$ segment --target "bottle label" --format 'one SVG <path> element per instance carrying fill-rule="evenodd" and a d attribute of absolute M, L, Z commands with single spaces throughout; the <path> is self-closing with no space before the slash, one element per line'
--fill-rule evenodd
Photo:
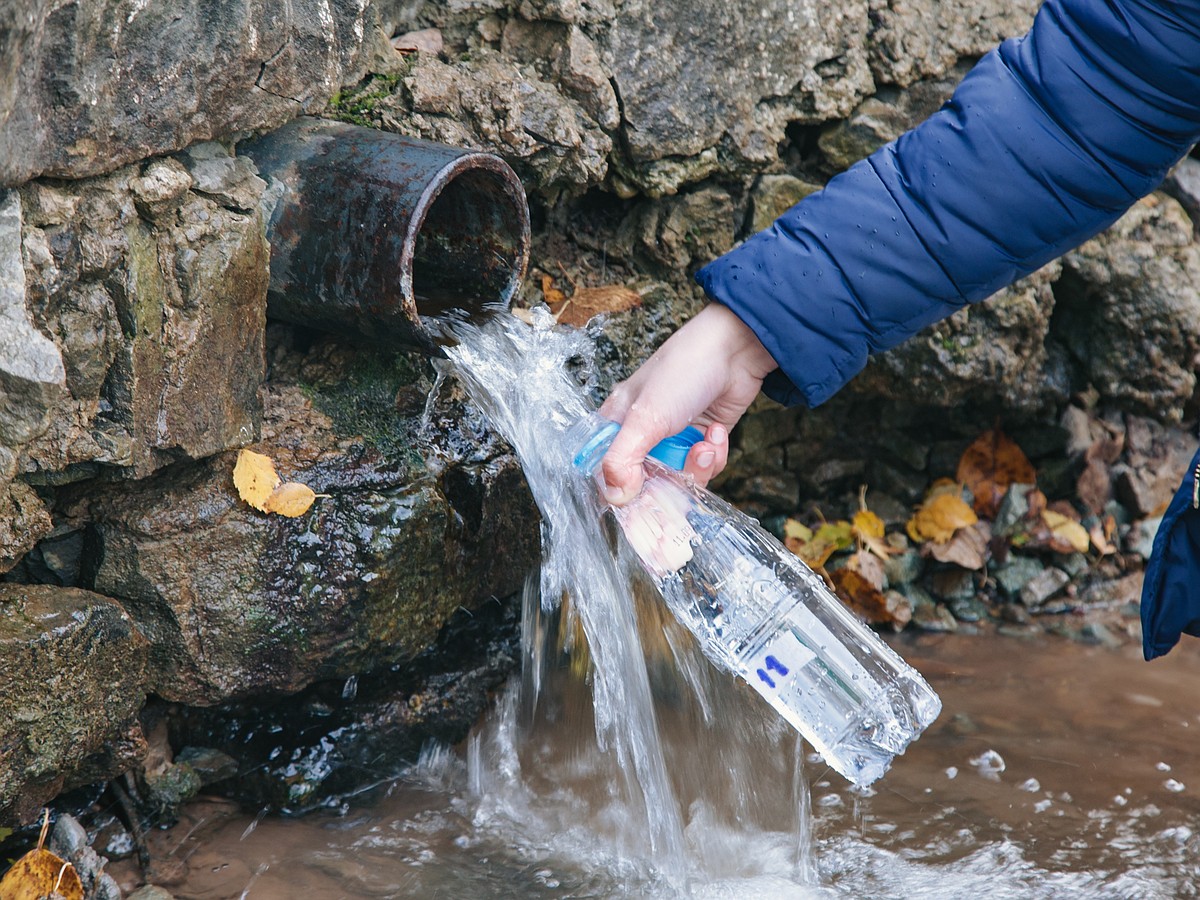
<path fill-rule="evenodd" d="M 797 672 L 815 658 L 815 653 L 801 643 L 791 629 L 784 629 L 770 639 L 750 661 L 749 669 L 759 691 L 769 697 L 782 691 Z"/>

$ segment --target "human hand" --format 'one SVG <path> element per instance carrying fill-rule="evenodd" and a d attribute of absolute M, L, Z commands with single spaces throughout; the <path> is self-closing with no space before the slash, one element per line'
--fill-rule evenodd
<path fill-rule="evenodd" d="M 602 461 L 605 499 L 614 506 L 623 506 L 640 493 L 644 476 L 642 464 L 649 450 L 662 439 L 692 424 L 705 430 L 705 439 L 692 446 L 684 469 L 703 485 L 726 466 L 728 454 L 728 433 L 759 392 L 763 379 L 777 365 L 752 330 L 725 306 L 712 302 L 670 337 L 631 377 L 617 385 L 600 409 L 600 414 L 623 425 Z"/>

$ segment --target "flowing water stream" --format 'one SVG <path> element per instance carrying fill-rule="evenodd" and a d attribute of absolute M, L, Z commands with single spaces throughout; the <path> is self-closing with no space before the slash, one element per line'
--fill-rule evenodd
<path fill-rule="evenodd" d="M 568 472 L 567 429 L 585 413 L 591 343 L 584 333 L 497 316 L 483 327 L 448 321 L 450 367 L 492 424 L 516 449 L 543 517 L 543 562 L 524 592 L 523 670 L 461 748 L 429 746 L 411 770 L 339 811 L 292 820 L 239 818 L 219 804 L 196 804 L 173 833 L 173 852 L 188 856 L 192 876 L 176 893 L 182 897 L 681 897 L 1194 897 L 1198 878 L 1200 769 L 1193 748 L 1200 723 L 1200 657 L 1190 645 L 1151 667 L 1124 653 L 1059 642 L 930 635 L 896 641 L 897 649 L 928 677 L 946 702 L 946 712 L 871 791 L 855 792 L 817 758 L 754 692 L 709 666 L 685 631 L 674 624 L 604 520 L 596 500 Z"/>

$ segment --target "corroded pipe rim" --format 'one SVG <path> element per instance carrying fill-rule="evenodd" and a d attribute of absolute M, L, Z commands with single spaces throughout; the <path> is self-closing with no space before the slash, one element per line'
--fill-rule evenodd
<path fill-rule="evenodd" d="M 413 272 L 418 236 L 424 226 L 428 213 L 444 190 L 460 175 L 468 172 L 483 170 L 494 174 L 512 204 L 513 211 L 518 217 L 516 258 L 510 266 L 511 274 L 508 283 L 496 298 L 489 298 L 487 303 L 509 307 L 526 274 L 531 244 L 529 211 L 524 193 L 510 166 L 501 158 L 493 154 L 482 152 L 468 152 L 450 162 L 440 169 L 424 188 L 409 219 L 400 259 L 400 290 L 405 310 L 419 326 L 421 319 L 413 282 Z"/>

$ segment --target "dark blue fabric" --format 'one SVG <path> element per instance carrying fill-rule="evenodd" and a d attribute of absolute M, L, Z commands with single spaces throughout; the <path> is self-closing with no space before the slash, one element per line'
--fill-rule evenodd
<path fill-rule="evenodd" d="M 1200 510 L 1193 507 L 1195 483 L 1194 479 L 1200 459 L 1198 452 L 1183 483 L 1166 510 L 1155 539 L 1151 558 L 1146 570 L 1141 605 L 1144 657 L 1150 660 L 1167 653 L 1178 641 L 1182 633 L 1200 637 Z"/>
<path fill-rule="evenodd" d="M 1200 0 L 1164 4 L 1137 0 L 1046 0 L 1027 36 L 1004 43 L 975 66 L 943 109 L 914 130 L 861 161 L 780 217 L 771 227 L 701 270 L 696 277 L 710 297 L 728 306 L 752 328 L 780 366 L 764 387 L 784 403 L 821 404 L 863 367 L 870 353 L 887 349 L 966 304 L 982 299 L 1104 229 L 1159 183 L 1169 169 L 1200 137 Z"/>

